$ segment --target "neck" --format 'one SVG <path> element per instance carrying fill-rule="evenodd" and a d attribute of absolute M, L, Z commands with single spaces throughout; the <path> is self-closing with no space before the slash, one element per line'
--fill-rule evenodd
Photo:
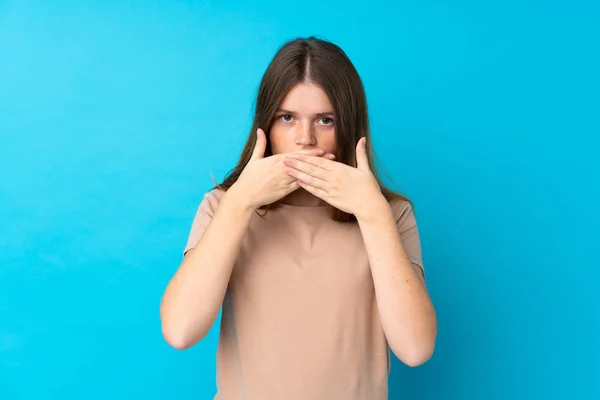
<path fill-rule="evenodd" d="M 310 207 L 323 205 L 324 201 L 303 189 L 300 188 L 280 200 L 281 203 L 296 206 L 308 206 Z"/>

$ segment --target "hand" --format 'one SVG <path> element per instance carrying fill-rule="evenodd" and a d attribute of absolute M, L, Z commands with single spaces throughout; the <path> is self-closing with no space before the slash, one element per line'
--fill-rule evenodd
<path fill-rule="evenodd" d="M 347 213 L 354 214 L 357 218 L 368 213 L 369 206 L 380 201 L 383 197 L 381 190 L 373 174 L 370 169 L 365 148 L 366 139 L 364 137 L 359 140 L 356 149 L 357 169 L 345 164 L 322 158 L 304 154 L 296 154 L 285 157 L 284 163 L 287 167 L 286 172 L 289 176 L 296 179 L 299 186 L 337 208 Z"/>
<path fill-rule="evenodd" d="M 231 188 L 249 203 L 246 204 L 252 209 L 256 209 L 264 205 L 270 204 L 286 196 L 299 188 L 297 180 L 289 175 L 285 173 L 285 166 L 283 162 L 286 156 L 291 156 L 296 154 L 309 156 L 321 159 L 333 160 L 335 156 L 329 153 L 325 155 L 322 149 L 303 150 L 297 153 L 285 153 L 264 157 L 267 142 L 265 134 L 262 129 L 257 129 L 257 139 L 253 154 L 237 181 Z"/>

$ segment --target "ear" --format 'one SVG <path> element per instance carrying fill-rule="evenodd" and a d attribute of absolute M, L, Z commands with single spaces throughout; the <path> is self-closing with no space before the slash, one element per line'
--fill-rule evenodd
<path fill-rule="evenodd" d="M 257 137 L 256 142 L 251 159 L 252 160 L 260 159 L 264 157 L 264 155 L 266 147 L 266 136 L 263 130 L 259 128 L 257 131 Z"/>
<path fill-rule="evenodd" d="M 362 137 L 358 142 L 356 148 L 356 152 L 357 168 L 361 170 L 370 172 L 369 162 L 366 150 L 366 137 Z"/>

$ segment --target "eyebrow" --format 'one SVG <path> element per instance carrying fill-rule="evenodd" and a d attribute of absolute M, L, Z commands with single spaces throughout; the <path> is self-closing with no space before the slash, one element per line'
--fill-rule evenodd
<path fill-rule="evenodd" d="M 316 117 L 335 116 L 334 115 L 333 111 L 329 112 L 326 112 L 316 113 L 312 115 Z M 293 111 L 280 108 L 278 108 L 276 112 L 277 113 L 281 113 L 293 115 L 297 115 L 297 113 Z"/>

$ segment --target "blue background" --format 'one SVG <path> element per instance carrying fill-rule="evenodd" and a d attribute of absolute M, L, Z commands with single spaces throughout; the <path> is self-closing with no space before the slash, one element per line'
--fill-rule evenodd
<path fill-rule="evenodd" d="M 172 349 L 162 340 L 158 310 L 164 288 L 178 266 L 195 210 L 205 191 L 211 186 L 210 173 L 219 179 L 234 165 L 252 120 L 252 103 L 261 75 L 278 47 L 295 36 L 320 35 L 342 46 L 362 75 L 368 95 L 375 145 L 389 175 L 416 204 L 430 291 L 438 312 L 439 334 L 435 356 L 424 366 L 412 370 L 394 359 L 390 381 L 390 399 L 600 399 L 600 312 L 598 237 L 599 212 L 600 8 L 595 2 L 521 1 L 280 2 L 156 1 L 0 1 L 0 399 L 211 399 L 214 394 L 217 324 L 206 340 L 184 353 Z"/>

